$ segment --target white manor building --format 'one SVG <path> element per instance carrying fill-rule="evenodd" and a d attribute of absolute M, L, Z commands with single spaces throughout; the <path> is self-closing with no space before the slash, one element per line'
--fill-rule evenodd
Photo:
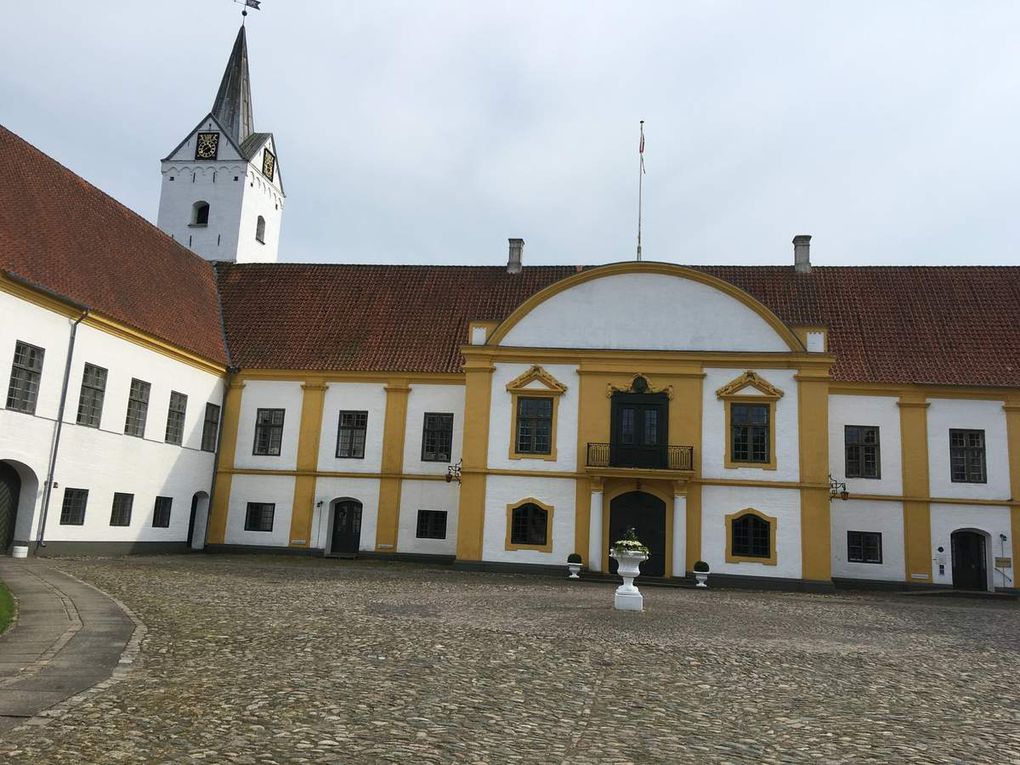
<path fill-rule="evenodd" d="M 796 237 L 793 266 L 687 268 L 668 263 L 626 262 L 591 267 L 522 265 L 522 241 L 512 239 L 506 267 L 276 264 L 284 197 L 274 137 L 254 130 L 243 27 L 210 112 L 163 161 L 159 230 L 1 127 L 0 155 L 7 170 L 0 200 L 0 402 L 0 549 L 28 548 L 31 554 L 243 549 L 439 560 L 480 568 L 560 566 L 576 551 L 591 571 L 608 571 L 608 544 L 632 525 L 653 553 L 643 569 L 648 576 L 684 577 L 698 559 L 709 562 L 715 580 L 827 589 L 839 584 L 1014 589 L 1020 534 L 1020 267 L 811 267 L 808 236 Z"/>

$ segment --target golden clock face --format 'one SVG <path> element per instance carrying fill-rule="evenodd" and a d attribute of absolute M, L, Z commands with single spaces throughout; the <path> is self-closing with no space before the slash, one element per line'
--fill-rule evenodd
<path fill-rule="evenodd" d="M 274 178 L 275 166 L 275 157 L 273 153 L 265 148 L 263 156 L 263 161 L 262 172 L 271 182 Z"/>
<path fill-rule="evenodd" d="M 205 133 L 198 133 L 197 137 L 196 152 L 195 159 L 215 160 L 217 157 L 219 136 L 219 132 L 207 132 Z"/>

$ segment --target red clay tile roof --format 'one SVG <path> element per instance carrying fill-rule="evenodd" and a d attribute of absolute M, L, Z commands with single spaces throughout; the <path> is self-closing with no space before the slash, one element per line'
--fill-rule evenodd
<path fill-rule="evenodd" d="M 211 265 L 155 228 L 151 224 L 0 125 L 0 165 L 5 171 L 0 187 L 0 269 L 92 309 L 104 315 L 216 363 L 227 364 L 214 275 Z"/>
<path fill-rule="evenodd" d="M 227 337 L 235 363 L 240 367 L 421 372 L 457 372 L 462 360 L 457 348 L 466 342 L 469 320 L 501 320 L 532 294 L 576 271 L 575 266 L 532 266 L 513 276 L 502 267 L 266 264 L 220 265 L 218 271 Z M 816 267 L 810 275 L 796 274 L 791 266 L 696 267 L 741 287 L 790 324 L 819 324 L 829 327 L 830 350 L 838 357 L 832 374 L 841 381 L 1020 387 L 1020 267 Z"/>

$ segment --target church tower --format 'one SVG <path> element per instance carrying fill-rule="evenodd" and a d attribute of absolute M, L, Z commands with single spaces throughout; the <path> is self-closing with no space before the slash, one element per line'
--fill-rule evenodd
<path fill-rule="evenodd" d="M 274 139 L 271 133 L 255 132 L 254 125 L 245 28 L 242 24 L 237 35 L 211 111 L 161 163 L 162 184 L 157 222 L 159 228 L 207 260 L 245 263 L 277 261 L 280 229 L 285 198 Z"/>

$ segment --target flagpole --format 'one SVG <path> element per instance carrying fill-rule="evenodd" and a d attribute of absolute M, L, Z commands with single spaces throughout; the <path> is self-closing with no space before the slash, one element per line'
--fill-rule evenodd
<path fill-rule="evenodd" d="M 643 159 L 644 143 L 643 128 L 644 120 L 640 120 L 640 127 L 639 158 L 639 183 L 638 216 L 637 243 L 636 257 L 637 261 L 641 261 L 642 257 L 641 230 L 642 228 L 642 218 L 643 186 L 644 164 Z"/>

